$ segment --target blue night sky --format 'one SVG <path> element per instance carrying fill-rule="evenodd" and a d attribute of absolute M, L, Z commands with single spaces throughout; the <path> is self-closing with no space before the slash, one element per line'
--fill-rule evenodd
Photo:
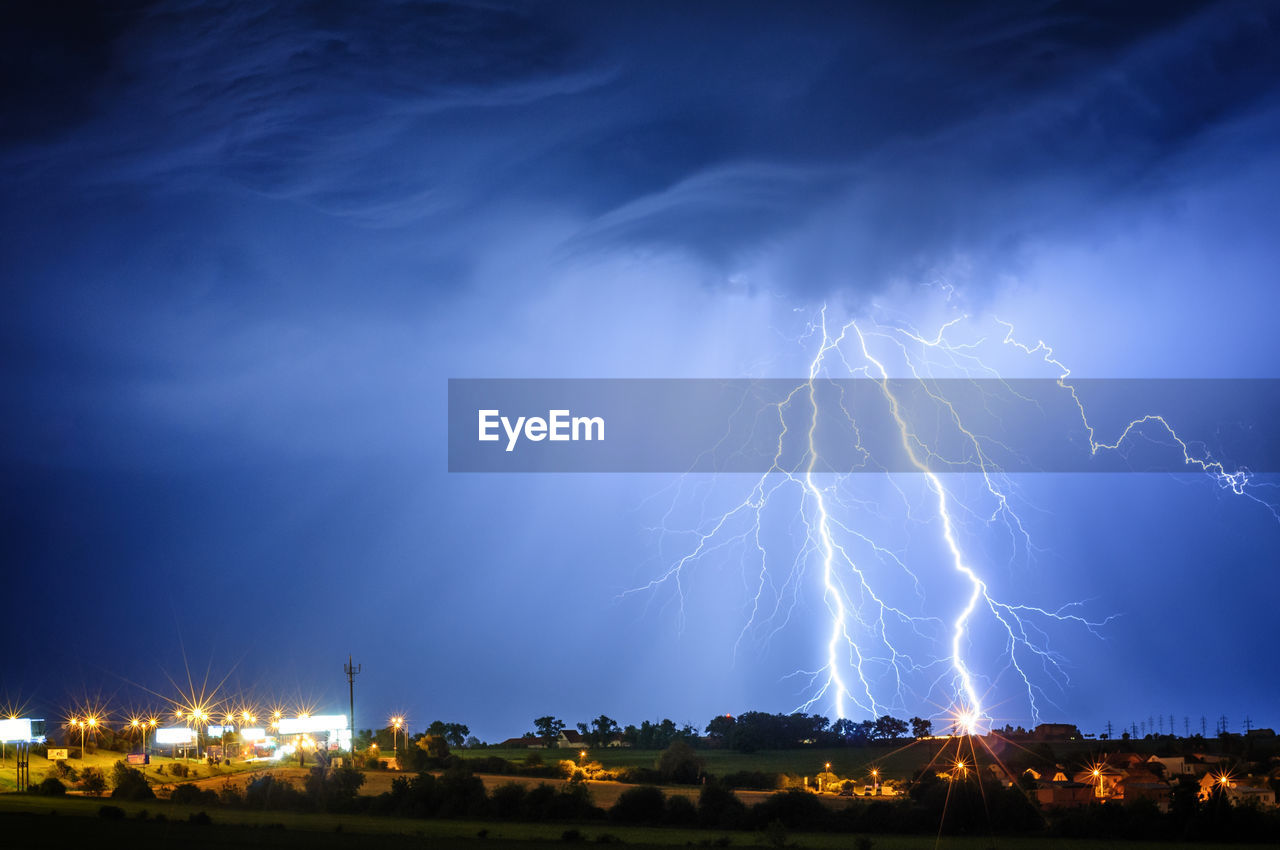
<path fill-rule="evenodd" d="M 486 741 L 519 734 L 548 712 L 573 723 L 604 713 L 625 723 L 666 716 L 700 726 L 718 712 L 791 711 L 815 694 L 803 675 L 821 666 L 827 611 L 812 562 L 800 563 L 794 607 L 771 628 L 745 629 L 758 565 L 729 545 L 685 575 L 683 616 L 669 584 L 637 593 L 688 552 L 690 535 L 745 482 L 681 480 L 671 474 L 452 474 L 447 471 L 448 378 L 803 378 L 817 349 L 816 318 L 913 327 L 929 338 L 957 317 L 956 337 L 1000 349 L 998 318 L 1087 378 L 1280 378 L 1280 11 L 1274 3 L 841 3 L 669 2 L 241 4 L 190 2 L 87 4 L 6 3 L 0 13 L 0 255 L 5 297 L 0 316 L 0 544 L 5 580 L 0 697 L 52 718 L 99 697 L 120 713 L 186 686 L 184 662 L 223 691 L 344 711 L 348 653 L 365 666 L 357 684 L 358 725 L 384 725 L 387 714 L 465 722 Z M 1014 552 L 974 513 L 964 542 L 1001 598 L 1054 608 L 1077 599 L 1104 627 L 1046 633 L 1063 673 L 1038 677 L 1041 720 L 1124 725 L 1158 715 L 1280 725 L 1275 613 L 1280 584 L 1280 492 L 1263 476 L 1243 499 L 1203 475 L 1035 474 L 1017 479 L 1019 510 L 1035 546 Z M 969 650 L 994 720 L 1027 724 L 1033 709 L 987 641 Z M 924 574 L 937 571 L 936 523 L 876 513 L 873 532 Z M 884 706 L 899 716 L 943 714 L 945 689 L 922 687 Z M 1057 378 L 1039 358 L 996 352 L 1005 375 Z M 941 611 L 959 591 L 943 580 L 925 591 Z M 850 478 L 849 494 L 884 483 Z"/>

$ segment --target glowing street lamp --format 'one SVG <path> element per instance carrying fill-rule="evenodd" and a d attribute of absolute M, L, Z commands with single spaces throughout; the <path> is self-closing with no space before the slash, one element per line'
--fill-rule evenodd
<path fill-rule="evenodd" d="M 84 750 L 85 743 L 84 740 L 84 721 L 80 718 L 72 717 L 68 724 L 68 728 L 72 727 L 79 728 L 81 732 L 82 743 L 80 751 L 80 757 L 83 761 L 85 755 Z"/>
<path fill-rule="evenodd" d="M 393 731 L 393 753 L 398 756 L 398 735 L 400 730 L 404 723 L 404 718 L 401 716 L 392 716 L 390 721 Z M 407 729 L 406 731 L 406 744 L 407 742 Z"/>
<path fill-rule="evenodd" d="M 87 730 L 92 729 L 96 731 L 98 724 L 98 719 L 95 715 L 82 719 L 77 719 L 76 722 L 80 729 L 82 742 L 81 751 L 81 758 L 82 760 L 87 756 L 86 747 L 86 734 Z"/>

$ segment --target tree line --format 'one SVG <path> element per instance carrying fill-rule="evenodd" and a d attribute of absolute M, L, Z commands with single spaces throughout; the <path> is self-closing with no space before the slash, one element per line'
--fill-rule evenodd
<path fill-rule="evenodd" d="M 577 723 L 576 728 L 588 746 L 595 748 L 618 744 L 640 749 L 665 749 L 678 739 L 688 742 L 691 746 L 722 747 L 748 752 L 765 749 L 788 749 L 816 746 L 824 747 L 861 746 L 875 742 L 928 737 L 932 734 L 932 721 L 916 716 L 904 720 L 888 715 L 861 721 L 841 718 L 833 722 L 825 716 L 798 712 L 788 714 L 749 711 L 737 716 L 725 715 L 712 718 L 701 732 L 690 724 L 678 725 L 668 718 L 623 727 L 615 720 L 603 714 L 590 721 Z M 534 719 L 534 730 L 526 733 L 526 737 L 539 738 L 546 746 L 554 746 L 560 735 L 568 726 L 564 721 L 552 715 L 545 715 Z"/>

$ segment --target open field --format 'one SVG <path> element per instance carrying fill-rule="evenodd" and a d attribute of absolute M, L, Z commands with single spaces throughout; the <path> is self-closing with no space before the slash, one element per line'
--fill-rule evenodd
<path fill-rule="evenodd" d="M 588 781 L 592 804 L 606 809 L 612 807 L 626 790 L 640 786 L 632 784 L 607 781 Z M 477 774 L 488 792 L 504 784 L 515 783 L 530 787 L 545 784 L 558 788 L 567 784 L 567 780 L 559 779 L 482 774 Z M 412 775 L 393 771 L 366 771 L 364 783 L 359 793 L 363 795 L 376 795 L 390 791 L 393 780 L 398 777 Z M 196 780 L 191 783 L 203 788 L 218 791 L 228 782 L 242 790 L 254 776 L 250 773 L 243 773 L 236 776 L 220 776 Z M 307 770 L 294 767 L 269 769 L 272 774 L 301 787 L 307 776 Z M 701 786 L 675 785 L 662 787 L 666 796 L 684 796 L 696 802 Z M 762 791 L 740 790 L 735 793 L 746 805 L 753 805 L 767 799 L 773 792 Z M 824 802 L 837 806 L 850 804 L 854 799 L 832 796 L 823 796 Z"/>
<path fill-rule="evenodd" d="M 743 753 L 726 749 L 700 749 L 695 751 L 709 773 L 720 777 L 742 771 L 814 777 L 829 763 L 833 772 L 843 779 L 868 781 L 871 769 L 878 769 L 882 778 L 908 780 L 922 767 L 937 762 L 940 753 L 952 758 L 961 739 L 937 738 L 860 747 L 763 750 L 752 753 Z M 587 759 L 608 768 L 638 767 L 654 768 L 662 751 L 621 748 L 588 749 Z M 563 760 L 577 761 L 579 751 L 570 749 L 545 749 L 539 750 L 490 748 L 481 750 L 454 751 L 465 759 L 497 756 L 520 765 L 534 752 L 548 765 Z M 990 755 L 978 744 L 980 761 L 990 761 Z M 1098 747 L 1091 742 L 1079 748 L 1081 753 Z M 1055 751 L 1070 752 L 1075 748 L 1056 745 Z M 1016 752 L 1018 747 L 1009 747 L 1009 752 Z"/>
<path fill-rule="evenodd" d="M 866 776 L 873 766 L 886 773 L 907 777 L 919 767 L 929 762 L 946 742 L 941 739 L 861 748 L 820 748 L 793 750 L 772 750 L 744 753 L 723 749 L 700 749 L 696 751 L 709 774 L 724 775 L 740 771 L 752 771 L 814 776 L 829 762 L 834 772 L 845 777 Z M 599 763 L 606 768 L 641 767 L 653 769 L 662 751 L 621 748 L 588 749 L 588 760 Z M 500 757 L 519 764 L 535 752 L 544 762 L 550 764 L 560 760 L 577 761 L 578 751 L 571 749 L 544 749 L 540 750 L 487 748 L 482 750 L 461 750 L 455 752 L 464 758 Z"/>
<path fill-rule="evenodd" d="M 758 847 L 770 845 L 761 833 L 712 831 L 655 827 L 628 827 L 605 823 L 575 824 L 492 823 L 457 820 L 428 820 L 270 811 L 263 812 L 216 808 L 206 810 L 212 824 L 190 824 L 187 819 L 202 809 L 154 802 L 138 803 L 78 798 L 57 799 L 4 793 L 0 798 L 0 835 L 6 848 L 132 848 L 192 849 L 234 847 L 306 848 L 310 850 L 375 846 L 392 850 L 401 848 L 527 850 L 570 845 L 562 836 L 567 830 L 578 829 L 582 842 L 596 842 L 604 834 L 633 847 Z M 875 850 L 1065 850 L 1156 850 L 1171 847 L 1168 842 L 1079 841 L 1032 837 L 951 837 L 886 835 L 873 837 Z M 804 850 L 848 850 L 854 843 L 849 834 L 790 833 L 787 846 Z M 1172 846 L 1198 850 L 1242 850 L 1253 845 L 1194 844 Z M 98 816 L 103 804 L 118 806 L 127 817 L 113 821 Z"/>
<path fill-rule="evenodd" d="M 176 780 L 168 774 L 168 765 L 175 763 L 186 764 L 192 772 L 192 778 L 219 778 L 263 769 L 261 763 L 249 763 L 235 760 L 230 766 L 219 765 L 211 767 L 202 761 L 178 759 L 152 754 L 152 764 L 145 766 L 144 774 L 153 783 L 171 783 Z M 67 764 L 78 771 L 85 767 L 94 767 L 102 771 L 109 779 L 115 762 L 126 759 L 125 753 L 100 750 L 89 754 L 83 759 L 76 758 L 68 760 Z M 11 746 L 7 751 L 7 757 L 0 761 L 0 792 L 16 790 L 16 764 Z M 30 758 L 31 783 L 37 784 L 49 773 L 53 763 L 33 752 Z M 165 766 L 165 774 L 160 774 L 156 769 Z"/>

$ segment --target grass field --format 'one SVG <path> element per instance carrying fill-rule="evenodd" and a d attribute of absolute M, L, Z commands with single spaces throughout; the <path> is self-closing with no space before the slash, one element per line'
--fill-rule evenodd
<path fill-rule="evenodd" d="M 136 803 L 80 798 L 44 798 L 4 793 L 0 798 L 0 843 L 6 848 L 92 847 L 98 850 L 120 847 L 196 850 L 218 847 L 344 848 L 374 846 L 387 849 L 416 848 L 482 850 L 532 850 L 575 843 L 564 839 L 565 831 L 578 830 L 578 843 L 599 842 L 603 834 L 631 847 L 771 847 L 763 834 L 650 827 L 626 827 L 606 823 L 574 824 L 527 824 L 391 818 L 270 811 L 262 812 L 215 808 L 206 810 L 212 824 L 192 824 L 187 819 L 203 809 L 160 803 Z M 953 837 L 873 835 L 873 850 L 1155 850 L 1169 847 L 1169 843 L 1077 841 L 1037 837 Z M 849 850 L 854 844 L 851 834 L 789 833 L 786 846 L 800 850 Z M 98 817 L 102 805 L 116 805 L 125 812 L 125 820 L 109 820 Z M 1243 850 L 1251 845 L 1185 844 L 1198 850 Z"/>
<path fill-rule="evenodd" d="M 698 750 L 696 755 L 703 760 L 707 772 L 720 776 L 741 771 L 750 771 L 813 777 L 829 763 L 832 771 L 841 777 L 860 781 L 867 778 L 874 767 L 885 778 L 908 779 L 918 769 L 931 761 L 948 742 L 939 739 L 859 748 L 820 748 L 797 750 L 770 750 L 747 753 L 721 749 Z M 639 767 L 653 768 L 662 752 L 619 748 L 589 749 L 587 759 L 608 768 Z M 533 752 L 549 764 L 561 760 L 577 760 L 578 751 L 569 749 L 526 750 L 489 748 L 484 750 L 456 751 L 464 758 L 500 757 L 520 764 Z"/>
<path fill-rule="evenodd" d="M 178 759 L 152 754 L 152 764 L 146 766 L 144 773 L 153 784 L 178 781 L 168 773 L 168 765 L 175 763 L 187 764 L 192 773 L 191 778 L 223 777 L 261 769 L 261 765 L 235 761 L 229 766 L 208 766 L 203 761 Z M 109 781 L 114 764 L 125 759 L 125 755 L 118 752 L 100 750 L 86 755 L 84 759 L 77 758 L 68 760 L 68 765 L 78 771 L 85 767 L 94 767 L 101 770 Z M 16 790 L 16 764 L 12 746 L 6 749 L 6 758 L 0 761 L 0 792 Z M 30 759 L 30 772 L 33 785 L 39 783 L 50 771 L 53 764 L 41 756 L 32 752 Z M 156 769 L 165 766 L 165 774 L 160 774 Z"/>
<path fill-rule="evenodd" d="M 955 747 L 955 739 L 938 739 L 854 748 L 826 748 L 761 751 L 747 754 L 721 749 L 698 750 L 708 773 L 721 776 L 741 771 L 814 777 L 829 763 L 834 774 L 861 784 L 868 783 L 871 769 L 877 769 L 882 780 L 908 780 L 921 766 L 938 761 L 939 750 Z M 153 754 L 153 763 L 144 771 L 152 784 L 169 784 L 179 781 L 199 780 L 203 786 L 219 788 L 224 778 L 261 770 L 289 770 L 290 764 L 232 762 L 232 766 L 210 766 L 198 761 L 185 762 L 193 772 L 189 780 L 174 780 L 166 768 L 176 760 Z M 520 765 L 533 753 L 550 765 L 562 760 L 578 761 L 578 749 L 506 749 L 455 750 L 464 760 L 496 756 Z M 587 759 L 608 768 L 655 767 L 661 751 L 620 748 L 589 749 Z M 121 753 L 101 751 L 69 762 L 72 767 L 94 766 L 109 775 L 114 763 L 124 757 Z M 16 780 L 12 750 L 0 765 L 0 792 L 14 790 Z M 379 793 L 389 789 L 391 773 L 370 772 L 363 793 Z M 1073 752 L 1084 753 L 1098 749 L 1095 742 L 1080 742 L 1074 745 L 1054 745 L 1060 757 L 1069 761 Z M 31 777 L 35 784 L 45 777 L 51 765 L 42 756 L 31 756 Z M 606 783 L 596 789 L 597 804 L 607 806 L 619 791 Z M 166 766 L 163 776 L 156 768 Z"/>

